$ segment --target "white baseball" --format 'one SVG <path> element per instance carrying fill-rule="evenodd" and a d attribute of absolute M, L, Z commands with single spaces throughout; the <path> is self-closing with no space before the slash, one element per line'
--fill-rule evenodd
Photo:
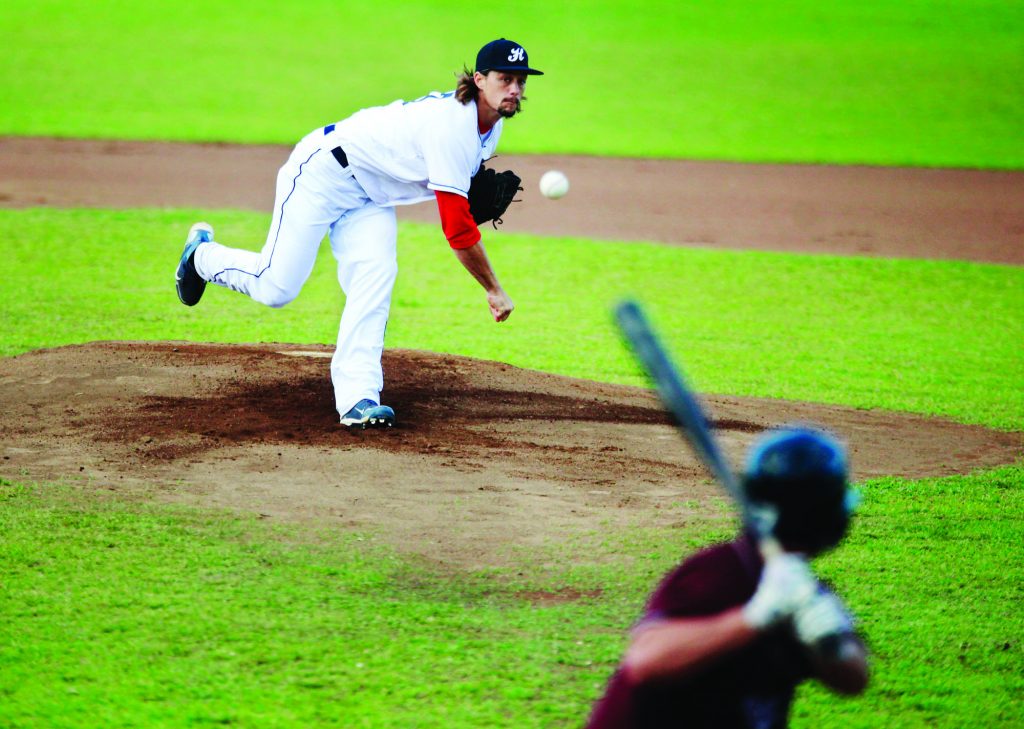
<path fill-rule="evenodd" d="M 557 199 L 566 195 L 569 190 L 569 181 L 565 174 L 560 171 L 555 170 L 551 170 L 544 173 L 540 179 L 539 186 L 541 193 L 546 197 L 550 199 Z"/>

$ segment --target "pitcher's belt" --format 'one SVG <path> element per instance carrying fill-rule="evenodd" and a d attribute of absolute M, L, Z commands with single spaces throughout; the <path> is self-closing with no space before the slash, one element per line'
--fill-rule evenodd
<path fill-rule="evenodd" d="M 347 156 L 341 146 L 337 146 L 331 150 L 331 153 L 342 167 L 348 167 L 348 161 Z M 333 132 L 335 128 L 335 124 L 330 124 L 324 127 L 324 132 L 325 136 Z"/>

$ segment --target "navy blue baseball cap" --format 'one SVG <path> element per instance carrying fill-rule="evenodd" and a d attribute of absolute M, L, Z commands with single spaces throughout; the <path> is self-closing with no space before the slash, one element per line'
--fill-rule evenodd
<path fill-rule="evenodd" d="M 481 48 L 477 56 L 475 71 L 482 73 L 490 71 L 509 71 L 533 75 L 543 75 L 543 72 L 529 67 L 528 56 L 524 48 L 513 41 L 502 38 L 492 41 Z"/>

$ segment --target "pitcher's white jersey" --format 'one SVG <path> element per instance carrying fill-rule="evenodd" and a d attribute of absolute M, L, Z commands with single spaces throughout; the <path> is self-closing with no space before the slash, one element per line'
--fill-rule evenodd
<path fill-rule="evenodd" d="M 325 142 L 325 146 L 339 145 L 344 149 L 354 175 L 372 202 L 380 206 L 406 205 L 434 199 L 434 191 L 447 191 L 467 197 L 471 179 L 482 163 L 493 155 L 501 134 L 503 120 L 499 120 L 486 134 L 479 133 L 476 101 L 461 104 L 452 93 L 434 92 L 413 101 L 398 100 L 388 105 L 364 109 L 337 123 Z"/>

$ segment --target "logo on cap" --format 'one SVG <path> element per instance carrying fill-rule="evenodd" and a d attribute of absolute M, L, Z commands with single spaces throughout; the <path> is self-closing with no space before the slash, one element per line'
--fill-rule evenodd
<path fill-rule="evenodd" d="M 508 39 L 502 38 L 490 42 L 481 48 L 477 55 L 475 70 L 484 74 L 489 71 L 511 71 L 533 75 L 542 75 L 541 71 L 528 67 L 528 54 L 524 47 Z"/>

